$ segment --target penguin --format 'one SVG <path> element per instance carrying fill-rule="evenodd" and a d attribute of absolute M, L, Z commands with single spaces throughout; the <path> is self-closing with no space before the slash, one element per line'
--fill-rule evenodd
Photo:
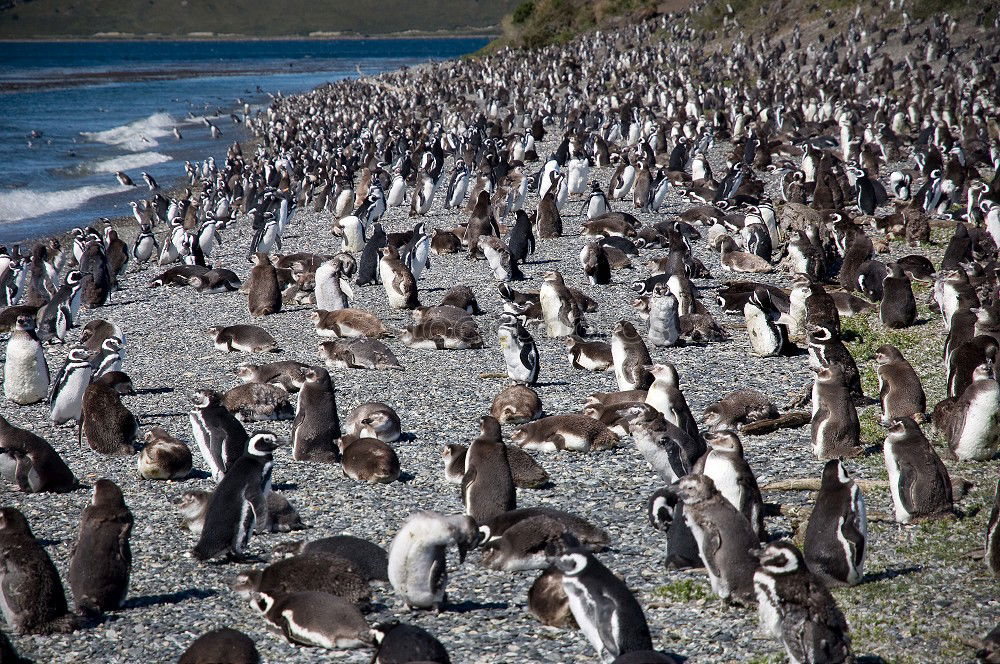
<path fill-rule="evenodd" d="M 371 236 L 365 244 L 358 262 L 358 271 L 354 281 L 358 285 L 367 285 L 378 282 L 379 277 L 379 271 L 380 251 L 388 245 L 388 238 L 381 224 L 377 221 L 373 226 Z"/>
<path fill-rule="evenodd" d="M 453 542 L 458 546 L 460 563 L 464 561 L 466 553 L 479 545 L 481 536 L 473 519 L 465 515 L 448 515 L 427 511 L 420 511 L 412 514 L 407 518 L 391 543 L 389 550 L 388 576 L 393 589 L 407 607 L 439 611 L 446 602 L 447 568 L 446 563 L 446 549 Z"/>
<path fill-rule="evenodd" d="M 495 280 L 499 282 L 519 281 L 525 278 L 516 261 L 513 260 L 504 242 L 498 237 L 490 235 L 484 235 L 479 238 L 479 249 L 486 259 Z"/>
<path fill-rule="evenodd" d="M 611 211 L 610 205 L 606 196 L 597 180 L 591 181 L 591 190 L 584 200 L 581 210 L 581 215 L 585 211 L 587 219 L 591 220 L 603 215 Z"/>
<path fill-rule="evenodd" d="M 985 363 L 975 369 L 971 383 L 956 400 L 945 400 L 946 408 L 936 407 L 934 420 L 939 430 L 943 433 L 953 455 L 960 460 L 988 460 L 994 457 L 1000 449 L 1000 387 L 994 376 L 992 363 Z"/>
<path fill-rule="evenodd" d="M 773 303 L 770 294 L 765 288 L 756 287 L 743 307 L 743 312 L 746 322 L 747 331 L 752 351 L 762 357 L 774 357 L 780 355 L 788 347 L 787 329 L 786 325 L 778 322 L 779 314 Z"/>
<path fill-rule="evenodd" d="M 178 664 L 260 664 L 261 658 L 252 639 L 242 632 L 229 628 L 219 628 L 205 633 L 198 637 L 181 655 Z"/>
<path fill-rule="evenodd" d="M 194 408 L 189 414 L 193 437 L 213 479 L 218 482 L 246 450 L 249 438 L 243 426 L 228 409 L 223 406 L 221 393 L 211 390 L 199 390 L 193 394 L 191 398 Z"/>
<path fill-rule="evenodd" d="M 345 420 L 347 433 L 354 436 L 375 438 L 387 444 L 399 440 L 402 436 L 401 420 L 393 408 L 384 403 L 378 402 L 369 402 L 361 404 L 351 411 Z"/>
<path fill-rule="evenodd" d="M 662 413 L 646 403 L 639 403 L 627 407 L 621 411 L 623 417 L 628 423 L 628 430 L 640 452 L 660 479 L 670 484 L 691 472 L 696 462 L 705 452 L 705 445 L 701 436 L 692 437 L 687 432 L 665 418 Z"/>
<path fill-rule="evenodd" d="M 369 626 L 360 611 L 351 602 L 323 591 L 307 591 L 275 596 L 261 593 L 259 607 L 270 622 L 276 626 L 291 644 L 318 647 L 330 650 L 341 650 L 365 647 L 370 644 Z"/>
<path fill-rule="evenodd" d="M 511 435 L 512 442 L 522 448 L 550 452 L 566 450 L 584 453 L 612 449 L 620 443 L 620 438 L 601 422 L 585 415 L 568 414 L 548 416 L 520 426 Z"/>
<path fill-rule="evenodd" d="M 268 519 L 266 496 L 270 491 L 271 471 L 273 463 L 272 453 L 278 447 L 276 437 L 268 432 L 260 432 L 251 437 L 244 452 L 225 473 L 209 501 L 205 517 L 205 524 L 198 542 L 190 554 L 199 561 L 206 561 L 225 553 L 227 558 L 238 560 L 243 557 L 243 551 L 255 527 L 263 530 L 267 529 Z"/>
<path fill-rule="evenodd" d="M 367 311 L 353 308 L 348 308 L 330 312 L 324 311 L 315 311 L 310 314 L 310 318 L 314 324 L 317 334 L 321 336 L 347 338 L 367 337 L 372 338 L 391 336 L 388 329 L 377 316 Z"/>
<path fill-rule="evenodd" d="M 721 400 L 705 408 L 702 418 L 703 423 L 711 430 L 736 430 L 740 424 L 753 423 L 761 420 L 775 418 L 779 416 L 778 410 L 774 403 L 763 393 L 753 390 L 738 390 L 724 396 Z"/>
<path fill-rule="evenodd" d="M 243 286 L 242 282 L 236 274 L 230 270 L 223 268 L 214 268 L 201 275 L 191 276 L 188 280 L 189 285 L 193 287 L 197 292 L 215 294 L 237 291 Z"/>
<path fill-rule="evenodd" d="M 680 324 L 678 310 L 678 301 L 666 283 L 659 283 L 654 287 L 649 299 L 649 328 L 647 334 L 647 338 L 653 347 L 672 347 L 678 345 L 680 338 Z"/>
<path fill-rule="evenodd" d="M 333 311 L 349 307 L 348 297 L 342 286 L 342 278 L 341 263 L 336 257 L 322 263 L 316 270 L 314 279 L 315 307 L 320 310 Z"/>
<path fill-rule="evenodd" d="M 341 437 L 341 425 L 338 414 L 334 386 L 329 372 L 320 367 L 306 367 L 301 370 L 301 376 L 296 382 L 299 386 L 299 397 L 297 402 L 291 435 L 293 459 L 297 461 L 310 461 L 322 463 L 336 463 L 339 459 L 339 452 L 337 442 Z"/>
<path fill-rule="evenodd" d="M 347 560 L 353 565 L 356 573 L 361 575 L 368 582 L 388 582 L 388 554 L 385 549 L 368 540 L 348 535 L 339 535 L 310 541 L 289 542 L 277 545 L 273 550 L 272 560 L 276 560 L 301 555 L 328 557 Z"/>
<path fill-rule="evenodd" d="M 569 548 L 553 558 L 553 562 L 563 575 L 563 588 L 568 598 L 570 609 L 576 622 L 602 662 L 609 662 L 620 655 L 639 650 L 652 650 L 650 631 L 642 608 L 623 580 L 614 574 L 590 553 L 582 549 Z"/>
<path fill-rule="evenodd" d="M 535 215 L 535 227 L 537 230 L 537 237 L 541 239 L 549 239 L 561 237 L 563 233 L 563 228 L 562 219 L 558 208 L 556 204 L 555 193 L 549 192 L 540 198 Z"/>
<path fill-rule="evenodd" d="M 844 663 L 853 661 L 847 623 L 829 590 L 821 579 L 809 571 L 801 552 L 788 540 L 780 540 L 768 545 L 758 552 L 759 566 L 753 572 L 753 589 L 758 602 L 758 614 L 762 629 L 775 637 L 782 643 L 791 662 L 813 662 Z"/>
<path fill-rule="evenodd" d="M 563 572 L 554 564 L 548 567 L 533 583 L 528 592 L 528 606 L 529 612 L 544 625 L 564 629 L 578 629 L 577 624 L 570 609 L 568 597 L 563 587 Z"/>
<path fill-rule="evenodd" d="M 81 517 L 77 539 L 72 549 L 67 577 L 78 610 L 87 613 L 99 613 L 120 608 L 128 591 L 132 560 L 132 554 L 129 541 L 134 522 L 132 513 L 127 506 L 120 489 L 113 481 L 101 478 L 95 482 L 91 504 L 85 508 Z"/>
<path fill-rule="evenodd" d="M 631 322 L 624 320 L 619 320 L 615 325 L 612 332 L 611 347 L 615 373 L 618 385 L 619 391 L 637 390 L 646 390 L 653 384 L 653 377 L 646 367 L 653 364 L 647 347 Z"/>
<path fill-rule="evenodd" d="M 426 235 L 424 222 L 418 222 L 413 229 L 411 238 L 399 251 L 404 264 L 411 272 L 415 280 L 419 280 L 424 269 L 430 269 L 429 255 L 430 251 L 430 238 Z"/>
<path fill-rule="evenodd" d="M 651 526 L 667 535 L 667 543 L 664 560 L 665 568 L 679 570 L 704 567 L 702 561 L 694 534 L 684 518 L 684 504 L 673 484 L 656 490 L 647 501 L 647 517 Z"/>
<path fill-rule="evenodd" d="M 439 256 L 442 255 L 459 253 L 461 249 L 461 242 L 457 236 L 453 232 L 443 229 L 433 229 L 431 237 L 431 244 L 430 248 L 432 253 Z"/>
<path fill-rule="evenodd" d="M 953 510 L 952 486 L 948 471 L 921 430 L 911 418 L 898 418 L 889 426 L 884 443 L 884 454 L 896 521 L 905 524 L 921 518 L 932 518 L 950 515 Z"/>
<path fill-rule="evenodd" d="M 894 420 L 901 417 L 909 417 L 915 420 L 923 419 L 926 408 L 926 397 L 919 378 L 908 361 L 903 356 L 899 349 L 889 344 L 885 344 L 876 349 L 874 356 L 876 361 L 879 384 L 879 391 L 882 414 L 881 423 L 887 426 Z"/>
<path fill-rule="evenodd" d="M 807 323 L 806 327 L 808 348 L 811 368 L 815 370 L 824 367 L 836 367 L 841 373 L 852 398 L 860 399 L 864 397 L 858 368 L 854 357 L 839 336 L 832 328 L 822 325 Z"/>
<path fill-rule="evenodd" d="M 279 351 L 279 345 L 272 335 L 262 328 L 255 325 L 239 324 L 230 326 L 214 326 L 207 329 L 207 333 L 213 337 L 215 349 L 225 352 L 275 352 Z"/>
<path fill-rule="evenodd" d="M 537 383 L 540 367 L 538 350 L 531 335 L 522 324 L 519 317 L 502 314 L 498 328 L 498 337 L 506 366 L 508 378 L 520 384 L 531 385 Z"/>
<path fill-rule="evenodd" d="M 542 414 L 542 403 L 536 391 L 525 385 L 515 384 L 506 387 L 497 394 L 491 405 L 490 414 L 502 424 L 521 424 L 538 419 Z"/>
<path fill-rule="evenodd" d="M 675 489 L 683 502 L 683 515 L 696 540 L 701 558 L 708 572 L 713 591 L 724 600 L 746 603 L 751 599 L 753 591 L 753 572 L 757 564 L 750 552 L 758 542 L 750 523 L 716 488 L 712 479 L 703 475 L 691 474 L 680 479 Z"/>
<path fill-rule="evenodd" d="M 289 360 L 258 365 L 252 364 L 242 364 L 236 368 L 235 373 L 238 378 L 245 383 L 253 382 L 258 383 L 269 383 L 281 386 L 286 392 L 293 393 L 299 390 L 298 384 L 301 380 L 301 371 L 310 365 L 301 362 Z"/>
<path fill-rule="evenodd" d="M 274 314 L 281 311 L 282 299 L 276 271 L 267 254 L 259 252 L 254 255 L 254 266 L 246 283 L 246 287 L 248 294 L 248 307 L 251 316 L 258 317 Z"/>
<path fill-rule="evenodd" d="M 606 285 L 611 283 L 611 268 L 606 250 L 599 242 L 591 240 L 587 242 L 581 250 L 579 258 L 583 271 L 591 285 Z"/>
<path fill-rule="evenodd" d="M 231 585 L 232 589 L 243 599 L 255 603 L 261 595 L 277 596 L 313 590 L 328 593 L 341 598 L 364 610 L 370 608 L 371 593 L 368 582 L 354 563 L 346 559 L 327 554 L 302 554 L 276 560 L 263 569 L 250 570 L 237 574 Z"/>
<path fill-rule="evenodd" d="M 7 625 L 15 635 L 65 633 L 72 632 L 78 625 L 76 618 L 69 615 L 65 593 L 56 568 L 48 554 L 33 535 L 27 520 L 20 511 L 12 507 L 0 508 L 0 560 L 4 561 L 0 569 L 0 609 Z"/>
<path fill-rule="evenodd" d="M 879 304 L 879 317 L 883 324 L 890 329 L 902 329 L 912 326 L 916 320 L 917 308 L 909 277 L 905 274 L 898 263 L 889 263 L 889 273 L 882 281 L 883 294 Z"/>
<path fill-rule="evenodd" d="M 94 355 L 83 348 L 74 348 L 69 353 L 65 362 L 53 380 L 49 390 L 48 399 L 50 410 L 49 418 L 55 424 L 60 425 L 71 421 L 79 421 L 82 412 L 84 392 L 90 384 L 93 373 L 93 367 L 91 361 Z"/>
<path fill-rule="evenodd" d="M 823 460 L 834 458 L 856 456 L 860 451 L 860 424 L 855 406 L 851 400 L 848 388 L 845 384 L 843 371 L 837 365 L 817 369 L 812 391 L 811 439 L 812 450 L 818 459 Z"/>
<path fill-rule="evenodd" d="M 466 513 L 479 524 L 485 523 L 502 513 L 516 509 L 516 493 L 506 447 L 501 440 L 501 431 L 499 422 L 491 416 L 482 416 L 479 423 L 480 434 L 470 445 L 465 456 L 465 466 L 461 487 L 461 491 Z"/>
<path fill-rule="evenodd" d="M 574 538 L 578 545 L 587 551 L 598 552 L 606 548 L 610 540 L 608 533 L 583 518 L 571 513 L 548 507 L 529 507 L 508 511 L 498 516 L 479 528 L 483 542 L 490 542 L 502 537 L 512 528 L 538 517 L 543 517 L 559 523 L 563 530 Z"/>
<path fill-rule="evenodd" d="M 828 586 L 853 585 L 860 583 L 864 575 L 864 563 L 867 551 L 867 522 L 866 503 L 860 488 L 847 473 L 841 460 L 832 458 L 824 467 L 819 491 L 807 524 L 803 547 L 803 555 L 810 571 L 824 581 Z"/>
<path fill-rule="evenodd" d="M 704 439 L 708 446 L 708 451 L 695 464 L 693 471 L 711 478 L 719 492 L 746 517 L 758 541 L 765 542 L 767 535 L 764 524 L 764 505 L 754 473 L 744 456 L 743 447 L 739 438 L 733 431 L 716 431 L 705 434 Z"/>
<path fill-rule="evenodd" d="M 162 427 L 154 427 L 145 433 L 143 438 L 145 443 L 139 454 L 137 464 L 140 477 L 146 479 L 169 480 L 180 480 L 188 476 L 192 470 L 193 460 L 189 447 L 182 441 L 169 435 Z"/>
<path fill-rule="evenodd" d="M 8 400 L 22 406 L 36 403 L 46 398 L 50 381 L 50 374 L 41 343 L 36 334 L 33 316 L 22 315 L 18 317 L 6 346 L 3 381 L 4 395 Z"/>
<path fill-rule="evenodd" d="M 994 576 L 1000 577 L 1000 481 L 999 479 L 995 490 L 994 501 L 988 521 L 986 535 L 986 544 L 984 554 L 984 560 Z"/>
<path fill-rule="evenodd" d="M 402 664 L 406 662 L 423 662 L 427 664 L 450 664 L 451 660 L 444 646 L 427 631 L 415 625 L 405 624 L 394 620 L 375 625 L 371 631 L 376 648 L 372 661 L 373 664 Z"/>
<path fill-rule="evenodd" d="M 85 434 L 90 447 L 101 454 L 110 455 L 130 455 L 135 452 L 134 445 L 138 430 L 138 421 L 134 414 L 125 407 L 115 387 L 113 374 L 109 374 L 88 385 L 85 391 L 79 429 L 80 438 Z"/>
<path fill-rule="evenodd" d="M 539 299 L 548 337 L 561 337 L 579 333 L 582 322 L 582 314 L 579 306 L 564 283 L 562 275 L 557 271 L 548 271 L 542 274 L 543 279 L 539 292 Z"/>
<path fill-rule="evenodd" d="M 398 479 L 401 471 L 398 457 L 393 449 L 389 444 L 375 438 L 366 437 L 361 438 L 351 435 L 344 435 L 338 441 L 344 475 L 354 480 L 370 483 L 392 483 Z"/>
<path fill-rule="evenodd" d="M 379 263 L 379 276 L 386 293 L 390 306 L 397 309 L 414 309 L 419 306 L 416 280 L 408 267 L 400 260 L 398 252 L 391 247 L 386 247 L 380 250 L 381 259 Z"/>
<path fill-rule="evenodd" d="M 0 413 L 0 474 L 7 483 L 15 486 L 24 493 L 37 493 L 42 492 L 65 493 L 74 490 L 78 484 L 76 478 L 55 449 L 44 439 L 29 431 L 12 424 Z"/>
<path fill-rule="evenodd" d="M 546 484 L 549 479 L 549 475 L 533 457 L 519 447 L 507 445 L 506 449 L 514 486 L 518 488 L 538 488 Z M 455 443 L 451 443 L 444 446 L 442 453 L 445 480 L 452 484 L 461 485 L 465 472 L 465 456 L 467 452 L 466 446 Z"/>
<path fill-rule="evenodd" d="M 577 335 L 570 335 L 564 338 L 564 343 L 571 366 L 576 369 L 591 371 L 608 371 L 613 365 L 611 345 L 601 341 L 587 341 Z"/>
<path fill-rule="evenodd" d="M 251 422 L 290 419 L 294 416 L 288 393 L 281 387 L 277 385 L 261 383 L 245 383 L 236 386 L 224 393 L 222 397 L 222 403 L 231 412 L 237 415 L 245 422 Z"/>
<path fill-rule="evenodd" d="M 181 514 L 181 527 L 189 531 L 194 535 L 200 536 L 203 530 L 208 506 L 212 492 L 203 490 L 190 490 L 185 492 L 171 501 Z"/>
<path fill-rule="evenodd" d="M 654 382 L 649 388 L 646 395 L 645 402 L 663 414 L 666 420 L 684 431 L 692 440 L 699 441 L 701 437 L 697 423 L 691 412 L 684 396 L 680 389 L 679 376 L 673 364 L 666 362 L 645 367 L 654 378 Z"/>

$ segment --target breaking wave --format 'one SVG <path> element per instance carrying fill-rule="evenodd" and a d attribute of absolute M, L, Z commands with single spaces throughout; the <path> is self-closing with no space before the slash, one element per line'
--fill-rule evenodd
<path fill-rule="evenodd" d="M 171 115 L 161 112 L 125 125 L 98 132 L 81 132 L 81 136 L 88 140 L 118 146 L 133 152 L 145 151 L 159 144 L 158 139 L 171 135 L 173 128 L 177 123 Z"/>
<path fill-rule="evenodd" d="M 92 185 L 77 188 L 51 192 L 43 192 L 24 189 L 0 192 L 0 221 L 17 221 L 78 207 L 93 198 L 122 191 L 121 185 Z"/>

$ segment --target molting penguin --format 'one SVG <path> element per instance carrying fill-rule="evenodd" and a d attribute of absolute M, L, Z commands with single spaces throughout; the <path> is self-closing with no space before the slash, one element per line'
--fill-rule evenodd
<path fill-rule="evenodd" d="M 336 442 L 341 436 L 341 427 L 336 404 L 335 391 L 330 375 L 325 369 L 318 367 L 306 367 L 301 370 L 299 396 L 292 428 L 291 437 L 293 448 L 293 458 L 297 461 L 310 461 L 324 463 L 335 463 L 338 459 L 338 450 Z"/>
<path fill-rule="evenodd" d="M 972 382 L 955 401 L 947 399 L 936 407 L 934 420 L 939 430 L 943 432 L 953 454 L 960 460 L 987 460 L 995 456 L 1000 446 L 1000 387 L 994 376 L 992 362 L 978 366 L 974 373 Z"/>
<path fill-rule="evenodd" d="M 144 434 L 145 444 L 139 454 L 137 463 L 139 475 L 145 479 L 176 480 L 186 478 L 192 470 L 192 455 L 190 450 L 184 442 L 170 435 L 162 427 L 154 427 Z"/>
<path fill-rule="evenodd" d="M 479 423 L 480 435 L 472 441 L 465 456 L 465 468 L 462 480 L 461 491 L 466 513 L 478 523 L 482 524 L 505 512 L 516 509 L 516 493 L 506 447 L 501 439 L 501 431 L 499 422 L 491 416 L 482 416 Z"/>
<path fill-rule="evenodd" d="M 887 425 L 899 417 L 910 417 L 916 419 L 922 419 L 926 410 L 926 398 L 919 378 L 910 364 L 896 347 L 886 344 L 875 350 L 883 424 Z"/>
<path fill-rule="evenodd" d="M 267 254 L 258 252 L 254 256 L 254 265 L 246 284 L 248 295 L 248 306 L 250 314 L 256 317 L 268 315 L 280 312 L 282 303 L 282 296 L 278 281 L 277 273 Z"/>
<path fill-rule="evenodd" d="M 403 370 L 403 367 L 390 348 L 384 343 L 376 339 L 366 338 L 354 338 L 352 339 L 340 339 L 320 343 L 318 353 L 328 367 L 338 369 L 365 369 L 369 370 L 392 369 Z"/>
<path fill-rule="evenodd" d="M 24 493 L 52 492 L 61 493 L 72 491 L 77 485 L 76 478 L 54 448 L 42 438 L 31 432 L 13 425 L 0 414 L 0 473 L 5 481 L 15 486 Z"/>
<path fill-rule="evenodd" d="M 277 352 L 279 345 L 272 335 L 262 328 L 255 325 L 239 324 L 230 326 L 216 326 L 208 328 L 207 332 L 214 338 L 214 345 L 216 349 L 226 352 Z"/>
<path fill-rule="evenodd" d="M 917 518 L 946 516 L 952 513 L 953 506 L 952 487 L 948 471 L 929 442 L 915 422 L 909 418 L 899 418 L 890 425 L 884 443 L 884 455 L 889 478 L 889 486 L 894 505 L 896 520 L 901 523 L 908 523 Z"/>
<path fill-rule="evenodd" d="M 803 548 L 804 557 L 811 572 L 823 579 L 829 585 L 854 585 L 860 582 L 864 575 L 863 565 L 867 551 L 867 527 L 866 504 L 860 488 L 845 471 L 842 461 L 834 459 L 827 462 L 823 470 L 821 486 L 807 524 Z"/>
<path fill-rule="evenodd" d="M 671 483 L 691 472 L 697 459 L 705 453 L 705 446 L 701 436 L 694 438 L 668 420 L 658 411 L 646 402 L 628 406 L 621 411 L 623 419 L 628 422 L 628 431 L 633 438 L 637 447 L 651 467 L 664 482 Z"/>
<path fill-rule="evenodd" d="M 738 425 L 776 417 L 780 414 L 774 403 L 763 393 L 753 390 L 738 390 L 727 395 L 717 402 L 707 407 L 703 414 L 703 422 L 712 430 L 737 429 Z"/>
<path fill-rule="evenodd" d="M 592 285 L 606 285 L 611 283 L 611 268 L 608 256 L 602 244 L 592 240 L 587 242 L 581 250 L 579 257 L 583 271 Z"/>
<path fill-rule="evenodd" d="M 669 347 L 676 346 L 680 339 L 680 324 L 677 298 L 670 291 L 667 283 L 660 283 L 655 286 L 649 297 L 649 327 L 647 337 L 650 343 L 656 347 Z"/>
<path fill-rule="evenodd" d="M 368 582 L 354 563 L 346 559 L 331 555 L 300 554 L 291 557 L 279 559 L 263 569 L 245 571 L 237 575 L 231 587 L 243 598 L 254 604 L 261 595 L 277 596 L 313 590 L 332 594 L 365 609 L 369 608 L 371 594 Z"/>
<path fill-rule="evenodd" d="M 540 366 L 538 350 L 531 335 L 523 325 L 519 317 L 510 315 L 502 315 L 498 329 L 498 337 L 505 361 L 508 377 L 517 383 L 531 385 L 537 383 Z"/>
<path fill-rule="evenodd" d="M 14 328 L 10 335 L 6 348 L 3 385 L 5 398 L 19 405 L 30 405 L 46 398 L 50 379 L 49 371 L 41 343 L 36 334 L 33 317 L 25 315 L 18 317 Z"/>
<path fill-rule="evenodd" d="M 605 371 L 613 366 L 612 350 L 610 344 L 598 341 L 587 341 L 576 335 L 570 335 L 564 338 L 564 342 L 570 363 L 573 368 L 591 371 Z"/>
<path fill-rule="evenodd" d="M 100 479 L 95 482 L 91 504 L 85 508 L 81 517 L 78 536 L 72 552 L 67 577 L 78 609 L 85 612 L 101 612 L 119 608 L 127 593 L 131 571 L 132 555 L 129 540 L 133 525 L 133 517 L 125 502 L 120 489 L 115 483 L 107 479 Z"/>
<path fill-rule="evenodd" d="M 644 390 L 648 389 L 653 383 L 653 376 L 646 367 L 653 364 L 648 349 L 632 323 L 624 320 L 619 320 L 613 328 L 611 343 L 612 355 L 617 382 L 620 391 L 625 391 L 637 389 Z"/>
<path fill-rule="evenodd" d="M 273 560 L 299 555 L 326 556 L 350 561 L 367 582 L 388 582 L 388 554 L 383 548 L 368 540 L 348 535 L 338 535 L 310 541 L 296 541 L 280 544 L 275 547 L 272 556 Z"/>
<path fill-rule="evenodd" d="M 88 385 L 84 394 L 82 414 L 80 422 L 80 435 L 86 435 L 90 447 L 101 454 L 114 455 L 126 455 L 134 453 L 134 444 L 139 428 L 137 418 L 125 407 L 115 386 L 116 374 L 109 374 Z"/>

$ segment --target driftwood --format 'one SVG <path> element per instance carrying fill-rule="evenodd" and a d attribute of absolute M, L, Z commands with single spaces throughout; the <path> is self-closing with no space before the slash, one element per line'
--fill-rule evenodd
<path fill-rule="evenodd" d="M 785 428 L 797 428 L 810 423 L 811 419 L 810 413 L 803 411 L 792 411 L 775 418 L 760 420 L 744 425 L 740 432 L 745 435 L 764 435 Z"/>
<path fill-rule="evenodd" d="M 819 491 L 822 479 L 814 477 L 796 478 L 772 482 L 761 486 L 759 489 L 769 491 Z M 876 489 L 887 489 L 889 485 L 887 480 L 855 480 L 855 483 L 860 486 L 863 490 Z"/>

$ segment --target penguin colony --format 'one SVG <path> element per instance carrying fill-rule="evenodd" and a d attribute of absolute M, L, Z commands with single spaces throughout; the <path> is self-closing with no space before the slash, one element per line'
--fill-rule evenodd
<path fill-rule="evenodd" d="M 1000 545 L 995 457 L 1000 449 L 996 259 L 1000 235 L 995 46 L 965 41 L 947 16 L 885 30 L 868 14 L 825 19 L 824 40 L 808 44 L 799 30 L 758 42 L 734 31 L 724 52 L 705 51 L 692 26 L 699 8 L 582 39 L 565 49 L 498 55 L 337 84 L 275 102 L 247 122 L 260 141 L 193 170 L 187 192 L 136 203 L 131 248 L 109 227 L 76 229 L 68 239 L 0 251 L 5 343 L 0 463 L 6 497 L 0 516 L 0 587 L 5 630 L 24 657 L 68 662 L 66 648 L 99 656 L 101 643 L 155 627 L 157 644 L 122 644 L 139 658 L 193 662 L 316 661 L 318 650 L 363 650 L 376 661 L 676 661 L 671 653 L 711 662 L 784 652 L 790 661 L 842 662 L 871 650 L 894 657 L 897 644 L 851 641 L 865 587 L 896 575 L 935 575 L 929 588 L 942 593 L 940 550 L 921 549 L 920 570 L 896 570 L 899 540 L 944 538 L 950 567 L 965 574 L 956 633 L 971 643 L 993 626 Z M 886 342 L 855 356 L 858 335 L 900 340 L 907 331 L 937 340 L 943 355 Z M 805 412 L 801 427 L 761 436 L 753 430 L 788 407 Z M 950 533 L 973 530 L 983 559 L 960 558 Z M 679 583 L 720 600 L 695 607 L 674 596 Z M 816 494 L 768 490 L 768 481 L 811 480 Z M 979 642 L 984 662 L 998 651 L 993 633 Z M 81 514 L 75 530 L 61 527 L 60 510 Z M 937 650 L 915 632 L 916 659 Z"/>

